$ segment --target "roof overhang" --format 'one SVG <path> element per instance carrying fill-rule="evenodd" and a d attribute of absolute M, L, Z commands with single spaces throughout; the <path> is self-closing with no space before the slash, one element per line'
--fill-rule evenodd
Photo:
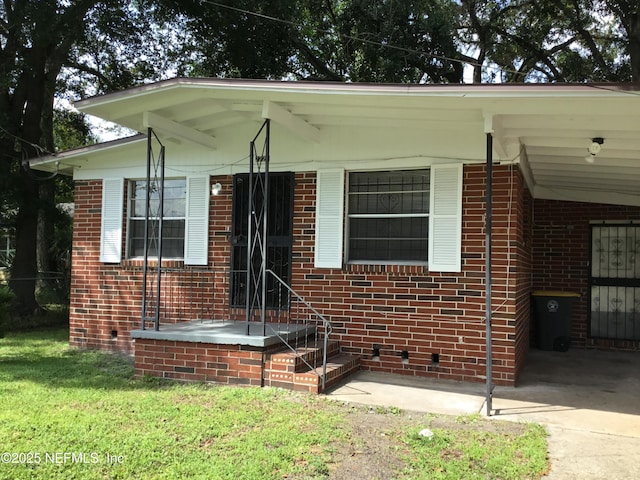
<path fill-rule="evenodd" d="M 223 142 L 225 129 L 247 122 L 257 122 L 268 118 L 311 147 L 330 141 L 335 128 L 352 129 L 381 128 L 415 132 L 416 139 L 428 132 L 444 139 L 457 138 L 461 144 L 467 139 L 490 131 L 494 138 L 494 158 L 499 161 L 519 163 L 533 197 L 640 205 L 640 84 L 475 84 L 403 85 L 309 82 L 286 82 L 255 80 L 192 78 L 176 78 L 80 101 L 75 104 L 81 111 L 119 124 L 137 131 L 152 127 L 166 139 L 192 143 L 213 150 Z M 604 144 L 592 163 L 587 163 L 588 150 L 593 138 L 604 138 Z M 484 161 L 484 149 L 478 149 L 477 154 L 464 161 Z M 81 149 L 57 157 L 82 156 Z M 46 168 L 47 160 L 31 164 L 37 168 Z"/>
<path fill-rule="evenodd" d="M 54 173 L 59 173 L 65 175 L 72 175 L 74 169 L 81 168 L 89 156 L 97 154 L 101 155 L 138 144 L 147 140 L 146 135 L 140 134 L 135 135 L 102 143 L 94 144 L 79 148 L 60 152 L 54 155 L 38 158 L 31 159 L 29 162 L 30 167 L 34 169 Z"/>

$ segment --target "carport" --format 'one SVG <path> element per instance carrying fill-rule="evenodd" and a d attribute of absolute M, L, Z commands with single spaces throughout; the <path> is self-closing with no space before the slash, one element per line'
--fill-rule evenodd
<path fill-rule="evenodd" d="M 530 292 L 543 290 L 578 296 L 577 301 L 565 302 L 564 321 L 569 322 L 573 346 L 638 351 L 640 336 L 640 258 L 640 191 L 638 187 L 640 159 L 640 117 L 637 112 L 640 93 L 635 86 L 603 84 L 599 85 L 557 85 L 552 88 L 561 96 L 556 103 L 512 103 L 509 109 L 502 105 L 489 115 L 485 110 L 485 130 L 487 134 L 487 245 L 491 245 L 491 211 L 496 202 L 491 200 L 491 165 L 496 154 L 502 159 L 518 156 L 521 171 L 531 196 L 530 210 L 521 213 L 530 216 L 529 236 L 524 232 L 524 243 L 530 240 L 531 268 Z M 595 385 L 592 371 L 607 372 L 606 376 L 616 368 L 598 358 L 606 353 L 585 350 L 562 355 L 555 352 L 532 351 L 521 381 L 538 383 L 541 374 L 547 383 L 584 380 Z M 486 275 L 487 316 L 487 415 L 492 412 L 491 347 L 491 275 Z M 532 345 L 542 346 L 541 322 L 531 322 Z M 486 272 L 492 271 L 490 246 L 486 253 Z"/>
<path fill-rule="evenodd" d="M 576 428 L 581 427 L 602 433 L 636 436 L 640 430 L 640 405 L 637 400 L 640 395 L 640 356 L 638 352 L 593 350 L 576 348 L 565 352 L 549 352 L 534 349 L 530 352 L 526 367 L 516 388 L 497 387 L 493 413 L 499 418 L 536 421 Z"/>
<path fill-rule="evenodd" d="M 509 144 L 517 138 L 522 149 L 521 170 L 532 196 L 531 215 L 532 249 L 532 289 L 571 292 L 581 295 L 573 307 L 572 346 L 616 350 L 638 350 L 640 337 L 640 179 L 640 117 L 638 113 L 639 92 L 629 85 L 604 84 L 584 86 L 585 97 L 564 99 L 553 109 L 537 112 L 530 107 L 503 120 L 502 127 L 494 135 L 499 143 Z M 576 88 L 559 85 L 556 89 Z M 533 329 L 535 346 L 535 323 Z"/>

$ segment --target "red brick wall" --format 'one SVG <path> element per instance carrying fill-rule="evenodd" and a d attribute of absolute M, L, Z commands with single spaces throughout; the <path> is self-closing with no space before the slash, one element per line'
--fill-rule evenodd
<path fill-rule="evenodd" d="M 640 342 L 588 339 L 589 264 L 590 258 L 589 244 L 590 240 L 590 221 L 599 221 L 640 219 L 640 207 L 633 207 L 586 203 L 545 200 L 534 200 L 532 220 L 533 239 L 533 285 L 535 290 L 561 290 L 581 293 L 581 298 L 573 303 L 572 341 L 574 346 L 593 346 L 623 349 L 640 349 Z"/>
<path fill-rule="evenodd" d="M 515 214 L 514 223 L 514 237 L 511 241 L 511 246 L 514 252 L 512 271 L 515 281 L 513 293 L 516 305 L 515 330 L 515 360 L 516 376 L 523 369 L 530 344 L 531 303 L 532 281 L 532 248 L 533 236 L 531 219 L 532 207 L 532 199 L 521 175 L 517 175 L 515 180 L 518 184 L 518 188 L 514 188 L 514 193 L 513 197 Z"/>
<path fill-rule="evenodd" d="M 70 318 L 70 344 L 75 347 L 109 349 L 131 352 L 133 346 L 130 336 L 130 331 L 141 327 L 142 307 L 143 262 L 139 260 L 129 260 L 125 259 L 126 217 L 123 222 L 123 258 L 120 264 L 104 264 L 99 261 L 101 216 L 102 181 L 76 181 L 72 263 Z M 231 212 L 231 177 L 215 179 L 223 184 L 223 192 L 211 200 L 211 220 L 209 229 L 213 255 L 208 267 L 185 267 L 181 261 L 163 261 L 160 306 L 163 323 L 173 323 L 190 319 L 213 318 L 223 310 L 228 294 L 228 263 L 229 247 L 228 234 Z M 154 297 L 156 277 L 152 262 L 147 282 L 149 297 Z M 155 312 L 153 303 L 148 305 L 147 316 L 153 316 Z"/>
<path fill-rule="evenodd" d="M 454 274 L 431 272 L 421 266 L 383 266 L 350 265 L 342 269 L 317 269 L 313 267 L 315 196 L 315 173 L 298 174 L 296 178 L 296 200 L 294 222 L 295 236 L 292 286 L 332 321 L 343 351 L 363 355 L 362 368 L 376 371 L 453 379 L 482 381 L 485 375 L 484 268 L 485 234 L 484 230 L 485 196 L 484 166 L 467 166 L 464 171 L 463 214 L 463 272 Z M 517 370 L 515 351 L 517 345 L 521 352 L 528 349 L 528 315 L 518 317 L 519 330 L 516 336 L 516 297 L 506 292 L 520 282 L 528 304 L 529 282 L 526 273 L 518 277 L 514 273 L 528 269 L 529 256 L 513 247 L 520 241 L 522 250 L 529 248 L 508 226 L 519 226 L 518 213 L 526 208 L 528 194 L 523 191 L 519 172 L 511 167 L 497 167 L 494 172 L 493 297 L 494 378 L 496 383 L 513 384 Z M 374 346 L 380 349 L 380 362 L 371 359 Z M 409 362 L 403 365 L 400 355 L 403 350 L 409 353 Z M 521 199 L 517 206 L 509 208 L 509 198 Z M 432 354 L 439 354 L 439 365 L 433 365 Z M 524 238 L 524 224 L 517 235 Z M 517 300 L 522 303 L 522 293 Z M 524 263 L 524 270 L 517 266 Z"/>
<path fill-rule="evenodd" d="M 362 368 L 378 371 L 461 380 L 483 381 L 485 373 L 484 272 L 485 233 L 484 228 L 485 166 L 465 166 L 463 186 L 462 273 L 434 273 L 421 266 L 376 266 L 350 265 L 342 269 L 314 269 L 315 173 L 296 173 L 292 287 L 332 321 L 343 351 L 363 355 Z M 129 331 L 140 326 L 141 263 L 125 260 L 118 266 L 99 263 L 101 181 L 79 181 L 76 185 L 76 207 L 72 278 L 71 343 L 76 346 L 131 351 Z M 501 166 L 494 169 L 493 246 L 493 325 L 494 379 L 496 384 L 513 384 L 528 347 L 530 240 L 527 219 L 530 202 L 517 167 Z M 239 314 L 228 310 L 228 269 L 229 263 L 232 177 L 226 176 L 210 179 L 223 185 L 221 194 L 211 198 L 210 252 L 208 268 L 180 272 L 181 266 L 177 261 L 167 265 L 179 269 L 164 282 L 172 287 L 162 300 L 173 309 L 165 321 L 179 321 L 191 315 L 184 307 L 187 281 L 195 275 L 199 280 L 197 296 L 211 301 L 197 304 L 210 309 L 204 313 L 216 317 Z M 374 346 L 380 349 L 380 362 L 371 359 Z M 409 355 L 408 363 L 402 363 L 400 355 L 405 350 Z M 432 354 L 439 355 L 439 364 L 432 363 Z"/>
<path fill-rule="evenodd" d="M 100 247 L 102 181 L 77 181 L 75 191 L 75 205 L 73 239 L 70 315 L 70 342 L 72 346 L 130 351 L 132 342 L 127 334 L 140 311 L 140 287 L 136 284 L 136 280 L 118 265 L 103 264 L 99 261 Z M 118 332 L 117 338 L 111 332 Z"/>
<path fill-rule="evenodd" d="M 148 339 L 136 339 L 135 371 L 139 375 L 145 375 L 189 381 L 202 381 L 228 384 L 260 386 L 262 382 L 262 372 L 263 354 L 261 350 L 245 346 L 233 345 L 220 345 Z"/>

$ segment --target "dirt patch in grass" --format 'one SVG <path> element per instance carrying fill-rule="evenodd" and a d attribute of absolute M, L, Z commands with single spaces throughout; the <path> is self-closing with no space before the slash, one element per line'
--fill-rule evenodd
<path fill-rule="evenodd" d="M 407 442 L 407 431 L 419 431 L 426 428 L 465 432 L 466 431 L 484 432 L 516 438 L 526 432 L 526 424 L 483 419 L 478 416 L 442 416 L 389 409 L 340 404 L 335 406 L 343 412 L 346 410 L 344 431 L 348 432 L 347 441 L 336 442 L 327 478 L 334 480 L 351 480 L 355 478 L 377 479 L 381 480 L 411 478 L 411 474 L 407 473 L 408 459 L 413 454 Z M 461 456 L 461 452 L 454 450 L 446 450 L 441 454 L 456 457 Z M 304 476 L 285 477 L 295 479 L 308 478 Z"/>
<path fill-rule="evenodd" d="M 389 479 L 394 478 L 406 467 L 404 457 L 407 453 L 398 437 L 400 431 L 411 426 L 416 421 L 411 416 L 403 414 L 379 413 L 374 410 L 358 409 L 353 408 L 345 417 L 349 423 L 348 428 L 352 432 L 347 445 L 336 452 L 335 461 L 330 467 L 330 473 L 329 478 L 337 480 L 349 480 L 357 478 L 378 479 Z"/>

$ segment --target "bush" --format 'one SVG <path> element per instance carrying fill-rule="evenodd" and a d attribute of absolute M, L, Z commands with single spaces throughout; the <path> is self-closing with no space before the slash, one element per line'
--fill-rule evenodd
<path fill-rule="evenodd" d="M 8 323 L 10 312 L 11 303 L 14 297 L 13 292 L 6 286 L 0 286 L 0 338 L 4 336 L 6 326 Z"/>

